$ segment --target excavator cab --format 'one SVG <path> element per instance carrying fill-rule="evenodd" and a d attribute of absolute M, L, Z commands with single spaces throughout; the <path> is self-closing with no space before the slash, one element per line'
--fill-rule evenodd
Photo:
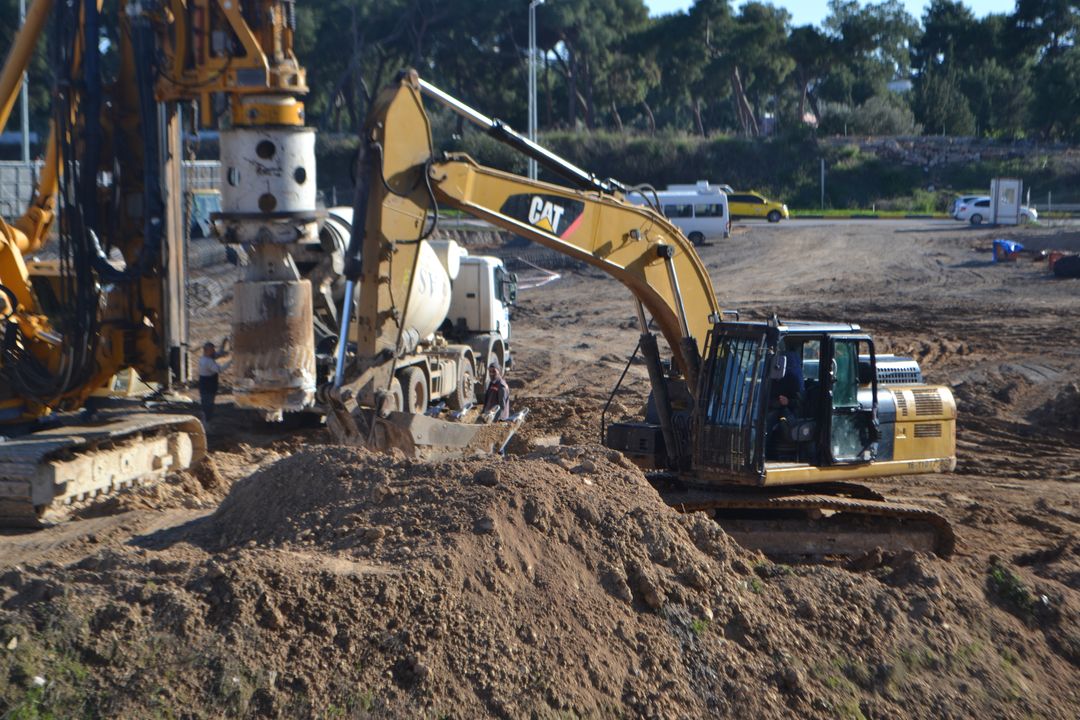
<path fill-rule="evenodd" d="M 818 468 L 871 463 L 877 456 L 880 433 L 877 416 L 878 392 L 874 346 L 870 337 L 858 332 L 858 326 L 812 323 L 771 323 L 717 322 L 708 340 L 692 427 L 695 436 L 693 463 L 697 477 L 737 484 L 770 485 L 771 470 L 801 466 Z"/>

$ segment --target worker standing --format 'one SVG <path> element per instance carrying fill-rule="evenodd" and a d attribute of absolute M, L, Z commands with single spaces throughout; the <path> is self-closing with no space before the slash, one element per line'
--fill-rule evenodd
<path fill-rule="evenodd" d="M 218 353 L 213 342 L 206 342 L 203 347 L 203 354 L 199 360 L 199 392 L 204 420 L 207 425 L 211 422 L 214 413 L 216 396 L 219 388 L 219 374 L 228 367 L 229 362 L 219 363 L 218 359 L 225 356 L 225 352 Z"/>
<path fill-rule="evenodd" d="M 510 419 L 509 404 L 509 387 L 502 375 L 498 363 L 493 361 L 489 365 L 488 369 L 489 375 L 489 384 L 485 394 L 484 405 L 480 416 L 481 421 L 487 423 L 497 420 L 506 420 Z"/>

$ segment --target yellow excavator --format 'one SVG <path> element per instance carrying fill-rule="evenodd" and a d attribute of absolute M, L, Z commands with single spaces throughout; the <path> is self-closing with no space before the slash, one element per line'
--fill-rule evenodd
<path fill-rule="evenodd" d="M 879 548 L 925 550 L 948 556 L 955 542 L 947 520 L 923 508 L 890 501 L 855 481 L 877 477 L 951 471 L 955 466 L 956 405 L 949 388 L 924 384 L 917 363 L 910 359 L 876 355 L 873 339 L 854 324 L 744 320 L 721 309 L 708 272 L 693 246 L 655 207 L 630 204 L 628 193 L 649 191 L 591 175 L 406 71 L 377 97 L 363 129 L 354 217 L 353 233 L 345 261 L 347 288 L 335 381 L 321 391 L 331 430 L 341 442 L 402 449 L 420 456 L 500 448 L 514 425 L 474 426 L 399 411 L 387 403 L 411 310 L 407 304 L 421 251 L 437 224 L 440 206 L 459 210 L 607 272 L 629 289 L 640 326 L 640 350 L 648 370 L 652 395 L 642 422 L 610 424 L 604 440 L 643 467 L 665 500 L 681 510 L 709 512 L 742 542 L 776 556 L 851 555 Z M 425 95 L 532 158 L 575 187 L 536 181 L 480 165 L 464 154 L 438 154 L 433 147 Z M 663 358 L 653 323 L 666 343 L 671 360 Z"/>
<path fill-rule="evenodd" d="M 314 130 L 304 127 L 305 74 L 291 50 L 296 4 L 290 0 L 156 0 L 105 4 L 102 0 L 34 1 L 0 72 L 0 127 L 7 123 L 34 48 L 51 25 L 56 81 L 49 143 L 33 199 L 23 217 L 0 224 L 0 435 L 0 526 L 37 525 L 51 508 L 101 494 L 110 494 L 191 466 L 207 452 L 203 425 L 192 416 L 116 410 L 98 412 L 93 422 L 76 413 L 119 372 L 130 369 L 162 389 L 186 380 L 188 360 L 182 164 L 184 121 L 222 127 L 221 148 L 226 167 L 222 211 L 214 220 L 222 237 L 253 248 L 247 276 L 235 289 L 238 318 L 232 331 L 238 394 L 251 405 L 277 412 L 283 407 L 310 405 L 314 390 L 310 283 L 300 279 L 289 251 L 299 242 L 318 243 L 314 166 Z M 54 250 L 55 260 L 26 260 L 42 250 Z M 184 112 L 195 102 L 199 112 Z"/>

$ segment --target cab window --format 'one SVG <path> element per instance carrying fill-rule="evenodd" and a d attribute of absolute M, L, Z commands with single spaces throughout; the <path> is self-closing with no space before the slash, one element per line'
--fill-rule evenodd
<path fill-rule="evenodd" d="M 722 204 L 699 204 L 694 206 L 694 213 L 697 218 L 707 217 L 718 217 L 722 218 L 724 215 L 724 209 Z"/>
<path fill-rule="evenodd" d="M 500 301 L 508 305 L 515 305 L 517 292 L 517 278 L 516 274 L 510 273 L 501 266 L 495 266 L 495 272 L 497 295 Z"/>
<path fill-rule="evenodd" d="M 803 343 L 802 347 L 803 369 L 804 379 L 808 381 L 820 382 L 820 367 L 821 345 L 820 340 L 808 340 Z"/>
<path fill-rule="evenodd" d="M 752 424 L 752 420 L 757 416 L 757 405 L 754 401 L 758 394 L 761 378 L 761 341 L 757 338 L 736 338 L 723 339 L 718 347 L 711 380 L 713 390 L 707 411 L 707 423 L 715 425 L 740 427 Z"/>
<path fill-rule="evenodd" d="M 852 342 L 836 343 L 834 356 L 835 370 L 833 385 L 833 407 L 857 407 L 858 375 L 858 362 L 857 345 Z"/>
<path fill-rule="evenodd" d="M 866 344 L 868 353 L 872 355 L 873 351 L 867 340 L 852 338 L 839 338 L 833 341 L 829 371 L 832 406 L 831 410 L 829 438 L 831 459 L 834 464 L 858 463 L 872 460 L 876 451 L 875 440 L 875 404 L 865 407 L 859 402 L 859 344 Z"/>

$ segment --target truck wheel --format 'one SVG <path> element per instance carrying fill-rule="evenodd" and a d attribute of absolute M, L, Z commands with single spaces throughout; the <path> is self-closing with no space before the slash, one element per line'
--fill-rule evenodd
<path fill-rule="evenodd" d="M 427 379 L 422 369 L 416 366 L 411 366 L 399 372 L 398 377 L 401 387 L 403 412 L 415 414 L 423 414 L 427 410 L 429 403 L 429 395 Z"/>
<path fill-rule="evenodd" d="M 781 214 L 778 210 L 773 210 L 768 213 L 767 218 L 768 222 L 773 223 L 778 223 L 781 219 Z"/>
<path fill-rule="evenodd" d="M 402 387 L 397 377 L 391 380 L 389 388 L 384 395 L 380 409 L 380 415 L 384 417 L 388 416 L 392 411 L 401 411 L 404 407 Z"/>
<path fill-rule="evenodd" d="M 505 372 L 506 368 L 504 365 L 504 351 L 501 339 L 494 337 L 490 337 L 484 342 L 482 350 L 479 355 L 479 358 L 482 362 L 482 366 L 477 368 L 478 377 L 482 378 L 486 383 L 487 373 L 487 369 L 492 362 L 498 363 L 501 371 Z"/>
<path fill-rule="evenodd" d="M 970 224 L 974 225 L 978 225 L 982 223 L 983 219 L 981 214 L 976 213 L 971 216 L 970 220 Z"/>
<path fill-rule="evenodd" d="M 705 240 L 704 235 L 700 232 L 695 231 L 689 234 L 688 238 L 694 246 L 700 246 L 704 244 Z"/>
<path fill-rule="evenodd" d="M 447 398 L 448 405 L 452 410 L 459 411 L 464 410 L 470 403 L 474 403 L 476 398 L 475 377 L 472 361 L 467 356 L 461 356 L 459 364 L 456 389 Z"/>

